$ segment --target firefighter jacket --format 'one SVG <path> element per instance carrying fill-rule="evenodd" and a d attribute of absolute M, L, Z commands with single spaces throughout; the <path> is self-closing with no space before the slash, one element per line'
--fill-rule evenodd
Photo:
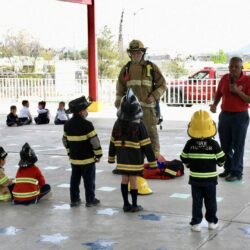
<path fill-rule="evenodd" d="M 68 153 L 71 164 L 76 165 L 87 165 L 93 163 L 98 159 L 102 157 L 102 150 L 99 139 L 95 130 L 92 123 L 81 116 L 75 113 L 72 118 L 64 125 L 63 143 Z"/>
<path fill-rule="evenodd" d="M 145 108 L 156 108 L 156 100 L 158 101 L 165 91 L 166 89 L 166 83 L 164 78 L 158 67 L 153 63 L 148 61 L 142 60 L 139 64 L 129 63 L 123 67 L 119 75 L 116 87 L 116 98 L 115 105 L 117 109 L 120 104 L 121 99 L 126 93 L 128 87 L 132 88 L 133 92 L 138 98 L 142 107 Z M 155 101 L 149 104 L 145 103 L 149 95 L 151 95 L 154 97 Z M 156 84 L 153 87 L 153 82 Z"/>
<path fill-rule="evenodd" d="M 15 201 L 16 200 L 23 201 L 36 199 L 39 194 L 40 194 L 40 190 L 45 184 L 45 180 L 40 170 L 37 166 L 33 165 L 32 166 L 26 167 L 19 167 L 19 168 L 16 175 L 15 184 L 14 188 L 12 192 Z"/>
<path fill-rule="evenodd" d="M 143 123 L 139 121 L 137 122 L 130 122 L 122 121 L 118 119 L 115 123 L 113 128 L 112 135 L 109 148 L 109 153 L 108 162 L 113 163 L 117 162 L 117 170 L 132 172 L 136 172 L 144 170 L 144 156 L 146 155 L 147 159 L 149 163 L 151 168 L 156 168 L 157 164 L 154 153 L 151 146 L 151 142 L 149 138 L 145 127 Z"/>
<path fill-rule="evenodd" d="M 11 199 L 11 195 L 10 191 L 8 187 L 9 186 L 13 183 L 12 182 L 8 177 L 9 176 L 6 176 L 4 172 L 4 168 L 0 167 L 0 201 L 10 201 Z"/>
<path fill-rule="evenodd" d="M 189 184 L 194 185 L 201 186 L 205 186 L 211 184 L 217 184 L 217 176 L 216 165 L 223 166 L 225 161 L 225 154 L 221 149 L 217 141 L 211 138 L 207 139 L 192 139 L 188 140 L 182 152 L 180 157 L 182 161 L 190 170 Z"/>

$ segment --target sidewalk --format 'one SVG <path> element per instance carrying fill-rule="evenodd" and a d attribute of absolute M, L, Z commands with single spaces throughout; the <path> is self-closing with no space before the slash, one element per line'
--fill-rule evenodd
<path fill-rule="evenodd" d="M 222 250 L 249 250 L 250 240 L 250 198 L 249 194 L 250 184 L 250 155 L 250 143 L 249 136 L 247 136 L 245 155 L 245 165 L 243 182 L 228 183 L 220 179 L 217 191 L 218 207 L 219 229 L 215 231 L 208 231 L 206 221 L 202 221 L 202 231 L 199 233 L 191 232 L 189 224 L 191 217 L 191 194 L 188 182 L 188 170 L 183 177 L 170 180 L 148 180 L 149 186 L 154 191 L 152 195 L 138 197 L 138 203 L 144 207 L 144 211 L 136 214 L 124 214 L 122 210 L 122 199 L 120 191 L 120 176 L 111 174 L 114 166 L 107 163 L 108 149 L 111 131 L 115 118 L 113 107 L 101 113 L 90 114 L 89 119 L 93 121 L 102 145 L 104 155 L 101 161 L 97 166 L 96 195 L 101 201 L 100 207 L 92 208 L 85 208 L 85 204 L 72 210 L 69 206 L 69 195 L 70 165 L 61 140 L 64 127 L 51 124 L 47 125 L 34 125 L 12 128 L 5 127 L 5 115 L 0 115 L 0 126 L 1 144 L 9 153 L 5 169 L 7 174 L 11 177 L 15 175 L 21 147 L 27 140 L 38 155 L 38 165 L 42 170 L 48 183 L 52 186 L 53 198 L 48 201 L 42 201 L 37 205 L 27 206 L 16 206 L 6 203 L 0 204 L 2 213 L 0 231 L 0 249 L 13 249 L 24 250 L 39 249 L 43 250 L 52 249 L 66 249 L 76 250 L 80 249 L 105 250 L 190 250 L 198 249 L 205 250 L 217 249 Z M 188 108 L 165 107 L 163 111 L 164 119 L 163 130 L 159 131 L 162 153 L 169 160 L 178 159 L 185 142 L 188 138 L 186 133 L 188 121 L 191 115 L 198 107 Z M 83 185 L 81 185 L 81 197 L 84 202 L 84 194 Z"/>

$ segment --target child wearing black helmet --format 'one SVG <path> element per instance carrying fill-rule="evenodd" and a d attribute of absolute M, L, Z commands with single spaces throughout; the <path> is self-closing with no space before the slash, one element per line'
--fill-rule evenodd
<path fill-rule="evenodd" d="M 221 149 L 217 141 L 213 139 L 217 132 L 216 125 L 207 111 L 200 110 L 194 113 L 188 126 L 188 134 L 191 138 L 186 144 L 180 157 L 182 161 L 190 170 L 189 184 L 191 185 L 193 203 L 192 208 L 191 230 L 198 232 L 201 231 L 200 225 L 203 216 L 202 212 L 203 200 L 204 200 L 206 211 L 205 217 L 208 222 L 208 227 L 211 231 L 218 227 L 218 218 L 216 217 L 217 207 L 216 194 L 217 176 L 216 165 L 223 166 L 225 159 L 225 154 Z"/>
<path fill-rule="evenodd" d="M 143 174 L 144 164 L 144 156 L 146 156 L 151 168 L 157 167 L 156 159 L 145 127 L 141 120 L 143 116 L 142 109 L 138 100 L 131 89 L 128 89 L 126 96 L 122 98 L 120 107 L 117 113 L 118 118 L 113 127 L 111 141 L 110 140 L 108 163 L 115 163 L 115 156 L 117 161 L 116 173 L 122 175 L 121 187 L 121 191 L 124 203 L 123 208 L 124 212 L 137 212 L 143 210 L 142 206 L 137 204 L 138 187 L 137 186 L 137 176 L 141 176 Z M 128 186 L 129 182 L 131 187 L 132 205 L 129 203 L 128 196 Z"/>
<path fill-rule="evenodd" d="M 69 102 L 69 110 L 65 111 L 68 113 L 73 113 L 73 116 L 64 126 L 63 144 L 67 150 L 72 170 L 71 174 L 70 187 L 70 197 L 71 201 L 70 206 L 75 207 L 79 206 L 81 203 L 79 186 L 81 181 L 81 177 L 83 178 L 85 190 L 86 207 L 90 207 L 98 205 L 101 201 L 95 197 L 95 176 L 96 168 L 95 163 L 100 161 L 100 159 L 102 156 L 102 150 L 98 136 L 96 132 L 92 123 L 86 119 L 88 113 L 87 109 L 90 104 L 83 95 L 82 97 L 76 99 Z"/>
<path fill-rule="evenodd" d="M 0 202 L 3 201 L 11 201 L 12 197 L 11 192 L 13 188 L 13 186 L 12 179 L 8 178 L 9 177 L 5 175 L 4 166 L 6 162 L 6 158 L 8 154 L 7 153 L 3 148 L 4 147 L 0 147 Z"/>
<path fill-rule="evenodd" d="M 25 143 L 20 151 L 20 155 L 19 168 L 16 175 L 15 184 L 13 191 L 14 200 L 14 204 L 18 204 L 27 205 L 36 203 L 43 197 L 49 193 L 51 189 L 49 184 L 46 184 L 45 179 L 40 170 L 35 164 L 38 160 L 36 155 L 34 151 L 27 142 Z"/>

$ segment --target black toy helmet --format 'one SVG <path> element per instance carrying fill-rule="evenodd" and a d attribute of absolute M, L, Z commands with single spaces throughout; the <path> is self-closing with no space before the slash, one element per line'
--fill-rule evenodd
<path fill-rule="evenodd" d="M 28 167 L 32 165 L 36 162 L 37 162 L 38 159 L 34 151 L 27 142 L 23 146 L 21 151 L 20 152 L 20 158 L 21 158 L 19 162 L 19 166 L 22 167 Z"/>
<path fill-rule="evenodd" d="M 83 97 L 80 97 L 69 102 L 69 109 L 65 112 L 69 114 L 70 113 L 78 113 L 83 110 L 87 109 L 87 108 L 91 103 L 87 101 L 86 97 L 85 96 L 81 96 Z"/>
<path fill-rule="evenodd" d="M 7 158 L 5 157 L 9 154 L 2 148 L 4 147 L 0 147 L 0 158 L 1 160 Z"/>
<path fill-rule="evenodd" d="M 138 99 L 134 94 L 132 89 L 130 87 L 127 91 L 127 94 L 124 96 L 123 97 L 121 101 L 120 107 L 118 110 L 117 115 L 120 120 L 131 121 L 137 120 L 142 118 L 143 116 L 143 112 L 139 101 L 138 100 Z"/>

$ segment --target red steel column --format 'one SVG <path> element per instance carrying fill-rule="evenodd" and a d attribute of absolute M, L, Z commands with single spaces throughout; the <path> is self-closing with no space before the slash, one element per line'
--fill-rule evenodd
<path fill-rule="evenodd" d="M 95 7 L 94 0 L 92 0 L 92 4 L 87 6 L 88 22 L 88 65 L 89 85 L 89 97 L 91 101 L 98 101 L 98 95 L 97 74 L 97 65 L 96 46 L 95 25 Z"/>

